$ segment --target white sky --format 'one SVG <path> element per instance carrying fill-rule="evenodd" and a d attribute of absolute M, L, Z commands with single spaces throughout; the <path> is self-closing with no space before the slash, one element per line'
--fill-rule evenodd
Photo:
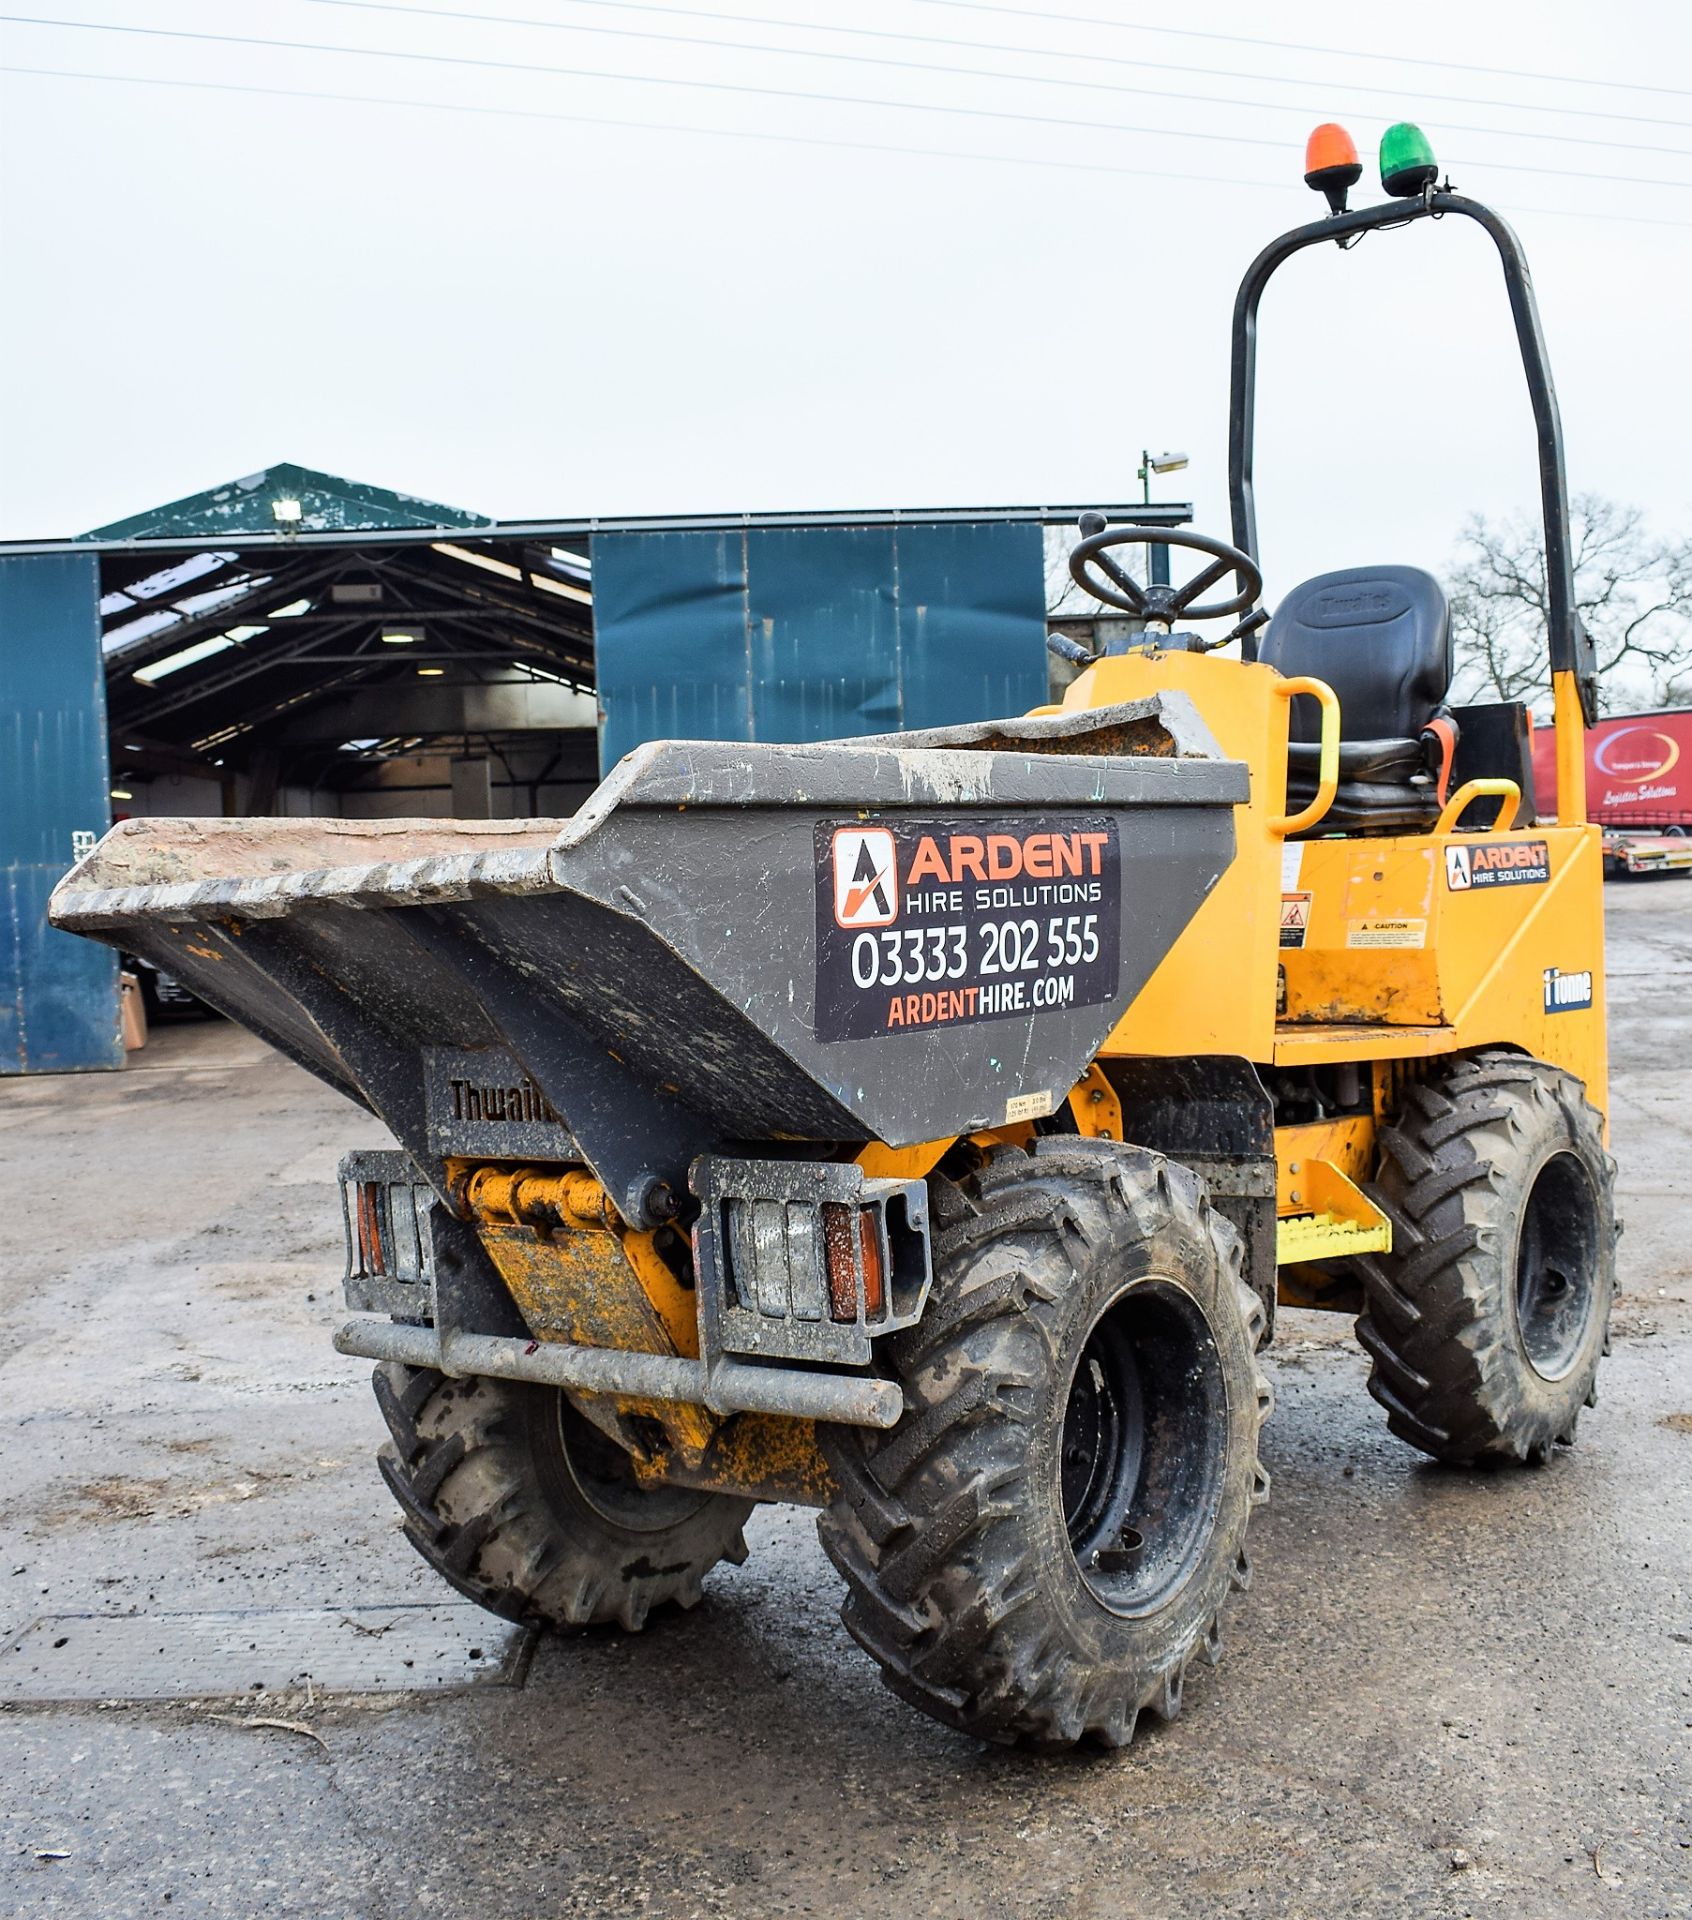
<path fill-rule="evenodd" d="M 1368 201 L 1379 130 L 1401 115 L 1423 123 L 1458 186 L 1501 207 L 1527 242 L 1559 382 L 1573 485 L 1643 504 L 1665 532 L 1692 522 L 1685 341 L 1692 214 L 1692 14 L 1657 0 L 1480 0 L 1461 8 L 1191 1 L 1177 10 L 1085 0 L 1027 0 L 1024 10 L 902 0 L 675 0 L 674 9 L 565 0 L 457 0 L 459 13 L 515 15 L 597 33 L 449 18 L 440 0 L 397 9 L 287 0 L 0 0 L 55 25 L 0 25 L 0 65 L 201 82 L 201 90 L 0 73 L 0 538 L 69 534 L 284 459 L 503 516 L 1130 500 L 1141 446 L 1187 448 L 1193 467 L 1160 489 L 1199 502 L 1199 526 L 1225 535 L 1227 325 L 1238 275 L 1262 242 L 1322 211 L 1301 183 L 1303 134 L 1317 118 L 1344 118 L 1364 151 Z M 1261 343 L 1260 517 L 1271 598 L 1309 571 L 1382 559 L 1442 566 L 1464 512 L 1521 509 L 1535 500 L 1532 440 L 1498 272 L 1479 230 L 1447 221 L 1295 261 L 1269 292 Z M 327 44 L 322 53 L 73 29 L 70 20 Z M 861 63 L 867 56 L 991 70 L 992 80 Z M 217 91 L 205 83 L 366 96 L 365 102 Z M 844 57 L 664 44 L 680 34 Z M 858 95 L 866 106 L 768 96 L 727 87 Z M 1344 49 L 1331 55 L 1240 44 L 1230 33 Z M 1497 73 L 1405 63 L 1409 46 Z M 354 47 L 443 56 L 432 61 L 364 57 Z M 868 38 L 866 28 L 971 45 Z"/>

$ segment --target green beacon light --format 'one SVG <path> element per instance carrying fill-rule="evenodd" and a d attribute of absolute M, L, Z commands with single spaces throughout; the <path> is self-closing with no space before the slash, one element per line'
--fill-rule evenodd
<path fill-rule="evenodd" d="M 1438 169 L 1430 143 L 1419 127 L 1410 122 L 1400 122 L 1389 127 L 1381 138 L 1379 153 L 1380 176 L 1384 192 L 1393 197 L 1416 197 L 1437 179 Z"/>

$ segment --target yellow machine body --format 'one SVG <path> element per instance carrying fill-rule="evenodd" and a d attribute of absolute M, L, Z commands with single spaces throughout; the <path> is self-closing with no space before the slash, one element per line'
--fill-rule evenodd
<path fill-rule="evenodd" d="M 1360 1189 L 1373 1170 L 1376 1119 L 1393 1105 L 1393 1085 L 1420 1062 L 1486 1047 L 1514 1048 L 1574 1073 L 1597 1108 L 1607 1114 L 1607 1058 L 1604 1008 L 1601 833 L 1576 802 L 1557 823 L 1517 824 L 1517 793 L 1504 782 L 1482 782 L 1496 821 L 1481 832 L 1455 830 L 1455 803 L 1432 832 L 1323 836 L 1319 817 L 1292 838 L 1286 801 L 1289 719 L 1296 683 L 1266 665 L 1151 646 L 1099 660 L 1067 689 L 1064 708 L 1106 705 L 1174 690 L 1190 695 L 1224 752 L 1250 768 L 1251 800 L 1235 810 L 1237 856 L 1105 1043 L 1100 1056 L 1234 1055 L 1269 1069 L 1355 1064 L 1374 1085 L 1373 1115 L 1276 1130 L 1281 1260 L 1284 1266 L 1388 1248 L 1391 1230 Z M 1558 764 L 1580 763 L 1580 706 L 1557 688 Z M 1541 848 L 1545 879 L 1475 886 L 1476 868 L 1538 872 Z M 1282 1295 L 1310 1301 L 1296 1274 Z"/>

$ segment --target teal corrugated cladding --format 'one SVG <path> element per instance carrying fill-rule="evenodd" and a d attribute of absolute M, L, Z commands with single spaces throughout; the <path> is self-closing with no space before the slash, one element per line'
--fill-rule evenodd
<path fill-rule="evenodd" d="M 599 535 L 592 542 L 602 767 L 608 768 L 635 745 L 657 737 L 803 742 L 1021 714 L 1046 699 L 1046 612 L 1042 530 L 1036 522 L 910 524 Z"/>
<path fill-rule="evenodd" d="M 100 835 L 109 823 L 109 766 L 100 642 L 98 560 L 90 554 L 0 557 L 0 1075 L 118 1067 L 123 1059 L 114 952 L 48 926 L 45 909 L 52 888 L 73 862 L 76 834 Z"/>

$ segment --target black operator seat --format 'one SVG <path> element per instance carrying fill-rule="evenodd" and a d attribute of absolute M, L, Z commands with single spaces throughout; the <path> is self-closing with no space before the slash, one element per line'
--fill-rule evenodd
<path fill-rule="evenodd" d="M 1327 683 L 1338 697 L 1341 718 L 1340 783 L 1333 804 L 1312 833 L 1421 831 L 1436 820 L 1455 742 L 1455 728 L 1445 704 L 1453 669 L 1449 608 L 1440 582 L 1422 569 L 1391 565 L 1340 570 L 1308 579 L 1283 598 L 1259 647 L 1259 658 L 1286 676 L 1310 675 Z M 1288 807 L 1298 809 L 1314 798 L 1318 780 L 1320 711 L 1315 700 L 1300 697 L 1291 704 Z"/>

